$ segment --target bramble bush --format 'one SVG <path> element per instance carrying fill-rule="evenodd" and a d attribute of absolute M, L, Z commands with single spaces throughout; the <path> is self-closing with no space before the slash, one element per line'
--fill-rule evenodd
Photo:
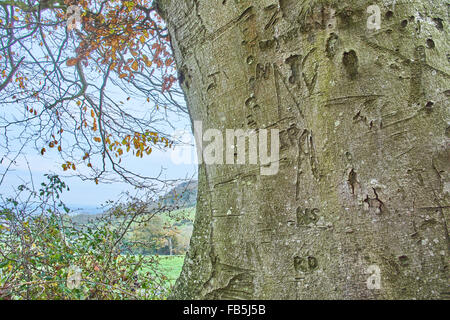
<path fill-rule="evenodd" d="M 69 188 L 57 175 L 47 175 L 48 183 L 42 183 L 38 192 L 24 185 L 19 186 L 16 197 L 3 199 L 0 209 L 0 299 L 165 299 L 169 293 L 170 285 L 165 276 L 158 271 L 158 256 L 125 255 L 126 245 L 123 240 L 133 222 L 143 211 L 140 206 L 135 204 L 128 210 L 112 210 L 113 214 L 104 215 L 99 219 L 79 226 L 70 220 L 70 211 L 60 199 L 61 193 Z M 116 222 L 120 218 L 121 224 Z"/>

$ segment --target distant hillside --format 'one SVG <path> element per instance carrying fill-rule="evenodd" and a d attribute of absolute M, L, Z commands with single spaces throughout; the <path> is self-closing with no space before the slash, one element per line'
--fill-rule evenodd
<path fill-rule="evenodd" d="M 84 225 L 90 222 L 100 218 L 105 214 L 103 213 L 96 213 L 92 214 L 86 213 L 83 213 L 79 214 L 75 214 L 71 216 L 70 217 L 71 221 L 79 225 Z"/>
<path fill-rule="evenodd" d="M 159 201 L 162 206 L 167 207 L 169 211 L 181 209 L 191 208 L 195 207 L 197 199 L 197 195 L 198 183 L 196 180 L 181 183 L 177 186 L 161 197 Z M 82 213 L 73 212 L 71 217 L 72 221 L 80 224 L 84 224 L 94 219 L 101 217 L 105 213 L 99 208 L 93 208 L 92 211 L 87 212 L 86 208 Z"/>
<path fill-rule="evenodd" d="M 194 180 L 192 181 L 184 182 L 180 184 L 174 188 L 161 198 L 162 205 L 169 207 L 174 207 L 177 209 L 194 207 L 196 205 L 197 197 L 198 182 Z"/>
<path fill-rule="evenodd" d="M 136 254 L 158 254 L 162 255 L 183 254 L 187 251 L 193 228 L 193 223 L 195 216 L 195 208 L 197 196 L 197 189 L 198 185 L 197 181 L 182 182 L 159 199 L 158 203 L 148 203 L 148 211 L 152 212 L 151 208 L 163 206 L 164 210 L 144 223 L 133 223 L 124 238 L 124 252 Z M 78 225 L 84 225 L 95 224 L 97 219 L 112 218 L 113 225 L 119 225 L 124 218 L 122 217 L 112 217 L 108 215 L 108 211 L 103 213 L 91 214 L 86 213 L 74 214 L 70 216 L 71 221 Z"/>
<path fill-rule="evenodd" d="M 94 206 L 75 204 L 68 205 L 73 215 L 74 214 L 86 214 L 90 215 L 95 214 L 99 214 L 103 212 L 104 210 L 103 208 L 98 206 Z"/>

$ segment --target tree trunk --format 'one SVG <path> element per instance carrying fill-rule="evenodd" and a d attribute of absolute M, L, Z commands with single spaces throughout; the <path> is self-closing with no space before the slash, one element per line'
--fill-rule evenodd
<path fill-rule="evenodd" d="M 186 96 L 192 121 L 202 121 L 204 129 L 280 129 L 280 157 L 278 174 L 271 176 L 260 175 L 259 165 L 200 165 L 197 212 L 191 244 L 180 277 L 176 283 L 172 299 L 440 299 L 449 297 L 449 268 L 450 150 L 449 73 L 448 6 L 444 1 L 422 0 L 397 2 L 374 0 L 370 9 L 367 1 L 285 0 L 159 0 L 158 8 L 168 25 L 179 72 L 179 79 Z"/>
<path fill-rule="evenodd" d="M 172 256 L 173 254 L 172 238 L 170 237 L 168 237 L 167 240 L 168 240 L 169 252 L 169 256 Z"/>

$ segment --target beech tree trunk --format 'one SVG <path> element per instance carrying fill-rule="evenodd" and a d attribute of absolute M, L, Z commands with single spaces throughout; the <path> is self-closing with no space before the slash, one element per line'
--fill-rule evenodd
<path fill-rule="evenodd" d="M 450 138 L 449 90 L 450 86 L 449 6 L 445 1 L 425 0 L 382 1 L 342 0 L 158 0 L 158 8 L 168 25 L 181 83 L 193 121 L 203 121 L 203 129 L 280 129 L 280 151 L 279 174 L 272 176 L 259 175 L 259 165 L 200 165 L 197 212 L 190 249 L 172 295 L 173 299 L 440 299 L 450 297 L 449 280 Z M 368 9 L 368 5 L 378 5 L 380 17 L 375 9 Z"/>

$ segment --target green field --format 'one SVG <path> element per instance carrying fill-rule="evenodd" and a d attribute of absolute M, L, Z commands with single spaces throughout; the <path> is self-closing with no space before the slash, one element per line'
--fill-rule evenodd
<path fill-rule="evenodd" d="M 159 267 L 159 271 L 165 275 L 172 284 L 174 284 L 176 280 L 179 276 L 180 275 L 184 260 L 185 256 L 183 255 L 179 255 L 177 256 L 160 256 L 159 260 L 160 264 Z"/>
<path fill-rule="evenodd" d="M 132 225 L 127 234 L 133 241 L 140 240 L 141 246 L 133 249 L 137 250 L 133 252 L 136 258 L 143 257 L 144 262 L 139 271 L 143 276 L 148 272 L 153 275 L 158 274 L 158 277 L 163 275 L 172 286 L 175 283 L 181 272 L 185 256 L 184 253 L 187 249 L 192 232 L 193 222 L 195 218 L 195 207 L 184 208 L 168 212 L 164 212 L 152 218 L 147 225 L 138 225 L 139 228 L 134 228 L 136 225 Z M 172 227 L 177 230 L 177 234 L 175 235 L 174 248 L 175 255 L 170 256 L 163 253 L 158 256 L 156 265 L 149 260 L 144 261 L 151 257 L 155 258 L 156 251 L 155 249 L 141 244 L 149 239 L 152 239 L 153 233 L 157 235 L 168 226 Z M 101 218 L 102 215 L 79 215 L 71 217 L 72 221 L 82 225 L 93 223 L 92 219 Z M 116 224 L 120 224 L 123 218 L 116 218 L 112 221 Z M 148 252 L 139 252 L 146 248 Z"/>

